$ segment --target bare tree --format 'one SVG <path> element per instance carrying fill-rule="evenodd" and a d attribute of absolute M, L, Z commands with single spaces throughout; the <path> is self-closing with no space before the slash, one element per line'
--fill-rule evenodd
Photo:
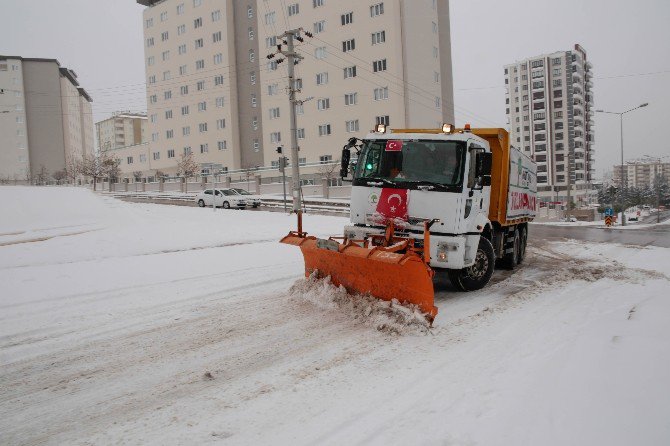
<path fill-rule="evenodd" d="M 60 184 L 61 181 L 67 178 L 68 175 L 66 169 L 62 169 L 55 172 L 52 174 L 53 179 L 57 181 L 57 184 Z"/>
<path fill-rule="evenodd" d="M 133 175 L 135 182 L 139 182 L 142 179 L 143 173 L 142 171 L 133 171 L 132 175 Z"/>
<path fill-rule="evenodd" d="M 120 171 L 120 159 L 110 156 L 104 152 L 96 154 L 86 155 L 78 163 L 77 171 L 83 175 L 93 179 L 94 191 L 97 190 L 97 180 L 106 177 L 110 179 L 110 182 L 117 177 Z"/>
<path fill-rule="evenodd" d="M 336 172 L 338 172 L 340 165 L 340 161 L 338 160 L 327 164 L 323 164 L 318 167 L 318 172 L 330 182 L 330 179 L 336 176 Z"/>
<path fill-rule="evenodd" d="M 158 170 L 157 170 L 154 175 L 156 179 L 156 180 L 160 181 L 162 179 L 164 180 L 168 175 L 163 172 L 164 171 Z"/>
<path fill-rule="evenodd" d="M 76 182 L 79 172 L 80 160 L 74 157 L 69 157 L 66 161 L 66 165 L 65 170 L 67 179 L 73 186 Z"/>
<path fill-rule="evenodd" d="M 181 159 L 177 165 L 178 175 L 184 178 L 184 192 L 187 192 L 187 186 L 188 178 L 192 177 L 199 171 L 199 167 L 197 163 L 193 160 L 193 156 L 192 152 L 187 154 L 182 154 Z"/>
<path fill-rule="evenodd" d="M 40 169 L 36 175 L 36 180 L 39 185 L 44 185 L 49 177 L 49 173 L 48 169 L 44 166 L 42 165 Z"/>
<path fill-rule="evenodd" d="M 120 167 L 121 161 L 118 157 L 112 156 L 111 157 L 103 153 L 101 162 L 104 174 L 105 174 L 111 183 L 116 181 L 120 173 Z"/>

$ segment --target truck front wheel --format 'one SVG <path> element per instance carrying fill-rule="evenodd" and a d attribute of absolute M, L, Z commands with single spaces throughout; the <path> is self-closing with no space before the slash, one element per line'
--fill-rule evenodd
<path fill-rule="evenodd" d="M 453 286 L 462 291 L 474 291 L 483 288 L 489 281 L 494 271 L 495 258 L 494 249 L 490 241 L 484 237 L 480 237 L 476 256 L 474 264 L 470 267 L 459 270 L 449 270 L 448 275 Z"/>

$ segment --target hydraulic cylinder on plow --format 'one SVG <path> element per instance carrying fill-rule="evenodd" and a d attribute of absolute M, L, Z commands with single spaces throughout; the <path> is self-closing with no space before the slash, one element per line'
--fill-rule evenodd
<path fill-rule="evenodd" d="M 430 267 L 430 238 L 429 229 L 437 220 L 424 223 L 424 237 L 422 241 L 402 236 L 396 236 L 393 221 L 388 221 L 384 235 L 371 236 L 363 240 L 351 240 L 344 237 L 331 237 L 327 239 L 319 239 L 302 231 L 302 214 L 298 212 L 298 231 L 292 231 L 279 242 L 299 246 L 304 257 L 306 278 L 315 273 L 320 279 L 329 277 L 334 286 L 342 286 L 350 293 L 369 295 L 382 300 L 389 301 L 397 300 L 400 304 L 417 306 L 431 325 L 438 311 L 434 304 L 433 271 Z"/>

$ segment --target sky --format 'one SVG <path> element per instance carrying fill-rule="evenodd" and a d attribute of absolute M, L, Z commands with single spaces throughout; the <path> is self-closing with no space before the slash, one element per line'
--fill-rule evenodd
<path fill-rule="evenodd" d="M 492 126 L 506 127 L 503 65 L 541 54 L 572 49 L 577 42 L 587 51 L 587 58 L 593 63 L 595 108 L 619 113 L 648 101 L 649 105 L 624 116 L 624 156 L 626 160 L 650 156 L 670 158 L 670 144 L 662 132 L 670 116 L 670 0 L 451 0 L 451 30 L 454 82 L 454 101 L 457 125 Z M 5 19 L 0 30 L 0 54 L 30 57 L 55 58 L 78 74 L 80 83 L 93 97 L 94 120 L 100 120 L 119 110 L 146 111 L 142 18 L 142 7 L 133 0 L 0 0 L 0 10 Z M 620 160 L 620 119 L 616 115 L 595 114 L 596 174 L 600 176 Z"/>

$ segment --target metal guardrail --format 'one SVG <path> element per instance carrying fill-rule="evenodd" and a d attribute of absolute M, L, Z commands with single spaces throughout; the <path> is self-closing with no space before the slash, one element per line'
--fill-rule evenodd
<path fill-rule="evenodd" d="M 151 201 L 171 201 L 190 202 L 195 204 L 195 199 L 196 193 L 191 194 L 187 193 L 163 193 L 141 192 L 106 192 L 99 192 L 107 196 L 111 196 L 115 198 L 126 198 Z M 308 198 L 303 201 L 306 212 L 310 212 L 318 211 L 348 215 L 350 211 L 350 203 L 346 202 L 334 202 L 321 199 L 310 199 Z M 280 198 L 261 197 L 261 206 L 269 208 L 284 208 L 284 200 Z M 287 204 L 289 209 L 293 206 L 290 200 Z"/>

